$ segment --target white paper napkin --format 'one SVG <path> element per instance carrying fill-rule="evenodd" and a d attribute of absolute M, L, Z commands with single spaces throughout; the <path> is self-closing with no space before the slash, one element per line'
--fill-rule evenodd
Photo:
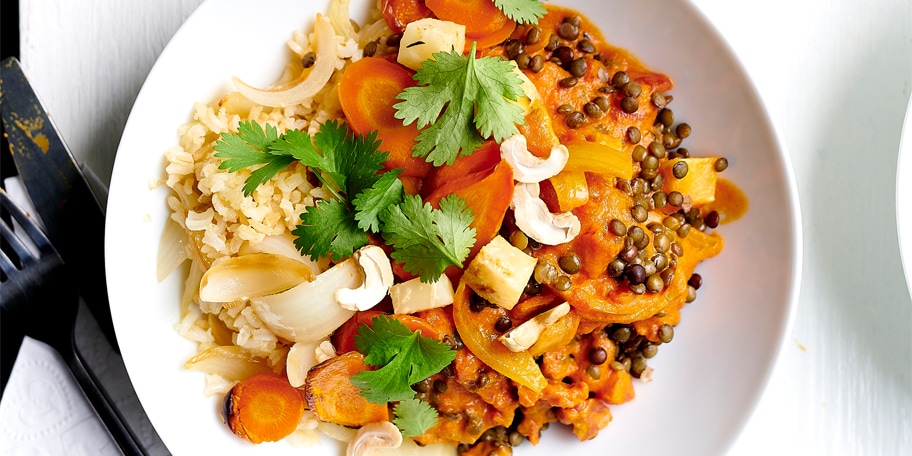
<path fill-rule="evenodd" d="M 0 455 L 120 455 L 119 451 L 79 388 L 60 356 L 53 349 L 41 342 L 25 336 L 0 405 Z"/>
<path fill-rule="evenodd" d="M 34 455 L 39 454 L 58 455 L 118 455 L 119 451 L 84 396 L 58 353 L 46 344 L 26 336 L 23 341 L 0 405 L 0 455 Z M 37 218 L 36 213 L 25 193 L 18 178 L 9 178 L 4 181 L 4 187 L 12 199 L 31 215 Z"/>
<path fill-rule="evenodd" d="M 120 451 L 67 368 L 61 356 L 51 346 L 25 336 L 0 402 L 0 455 L 71 455 L 75 456 L 120 455 Z M 150 455 L 169 454 L 148 422 L 131 386 L 121 360 L 101 334 L 85 303 L 81 303 L 76 332 L 77 343 L 90 366 L 119 410 Z M 4 187 L 11 198 L 31 215 L 39 218 L 17 177 L 4 179 Z"/>

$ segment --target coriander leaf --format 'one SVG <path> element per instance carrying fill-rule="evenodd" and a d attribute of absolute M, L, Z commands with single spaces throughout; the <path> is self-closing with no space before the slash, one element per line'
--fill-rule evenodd
<path fill-rule="evenodd" d="M 376 174 L 383 169 L 383 163 L 387 160 L 389 153 L 378 150 L 381 144 L 377 131 L 372 131 L 366 135 L 347 136 L 343 158 L 348 162 L 339 168 L 348 175 L 345 190 L 349 198 L 353 198 L 360 193 L 372 187 L 382 175 Z"/>
<path fill-rule="evenodd" d="M 392 422 L 400 429 L 403 437 L 416 437 L 422 435 L 435 425 L 439 416 L 437 411 L 427 403 L 416 398 L 399 401 L 394 407 L 393 410 L 395 417 Z"/>
<path fill-rule="evenodd" d="M 357 249 L 367 244 L 368 240 L 367 236 L 363 230 L 359 229 L 352 212 L 347 208 L 343 202 L 336 200 L 321 200 L 314 206 L 308 207 L 300 217 L 302 222 L 291 233 L 296 236 L 294 242 L 296 247 L 303 254 L 309 255 L 312 260 L 316 260 L 321 257 L 331 255 L 333 260 L 337 261 L 349 256 Z"/>
<path fill-rule="evenodd" d="M 494 0 L 494 4 L 508 17 L 521 24 L 536 24 L 540 18 L 544 16 L 547 12 L 540 0 Z"/>
<path fill-rule="evenodd" d="M 334 120 L 330 120 L 323 124 L 313 138 L 313 142 L 322 154 L 322 162 L 311 166 L 315 171 L 330 177 L 336 188 L 347 195 L 352 196 L 347 190 L 347 175 L 353 165 L 346 162 L 346 138 L 349 132 L 348 128 Z"/>
<path fill-rule="evenodd" d="M 316 148 L 322 152 L 323 156 L 328 157 L 325 164 L 319 167 L 322 169 L 340 171 L 347 167 L 343 163 L 344 155 L 336 152 L 341 151 L 350 132 L 346 125 L 335 120 L 327 120 L 313 136 L 313 142 Z"/>
<path fill-rule="evenodd" d="M 425 61 L 415 75 L 418 85 L 407 88 L 397 96 L 400 102 L 394 105 L 396 118 L 401 119 L 405 125 L 415 122 L 420 131 L 413 149 L 413 155 L 423 157 L 436 166 L 451 164 L 461 155 L 469 155 L 482 144 L 485 138 L 492 137 L 498 142 L 519 132 L 516 125 L 524 122 L 522 108 L 507 101 L 516 99 L 523 94 L 519 77 L 514 73 L 512 64 L 497 57 L 488 56 L 476 59 L 474 42 L 467 57 L 454 50 L 434 54 L 434 59 Z"/>
<path fill-rule="evenodd" d="M 266 165 L 251 173 L 250 177 L 245 181 L 244 192 L 245 196 L 251 195 L 258 185 L 267 181 L 294 161 L 288 157 L 270 152 L 270 145 L 277 140 L 277 131 L 274 126 L 267 124 L 265 129 L 256 122 L 240 122 L 237 134 L 223 132 L 214 147 L 216 157 L 225 159 L 218 168 L 226 169 L 230 172 L 235 172 L 248 167 L 259 165 Z"/>
<path fill-rule="evenodd" d="M 220 169 L 226 169 L 230 172 L 235 172 L 248 167 L 268 163 L 272 156 L 264 150 L 258 149 L 246 141 L 241 136 L 223 132 L 220 138 L 214 147 L 216 151 L 215 157 L 226 159 L 219 166 Z"/>
<path fill-rule="evenodd" d="M 418 274 L 423 282 L 435 282 L 449 265 L 461 266 L 475 240 L 475 229 L 469 226 L 473 219 L 471 209 L 466 206 L 463 199 L 453 194 L 441 200 L 440 209 L 433 209 L 429 203 L 422 204 L 421 198 L 416 195 L 407 195 L 400 205 L 391 207 L 381 218 L 382 223 L 381 232 L 387 244 L 393 247 L 391 257 L 401 263 L 407 272 Z"/>
<path fill-rule="evenodd" d="M 474 220 L 472 210 L 466 204 L 465 200 L 455 194 L 450 194 L 440 200 L 438 204 L 440 211 L 435 213 L 435 221 L 440 237 L 446 244 L 449 239 L 448 246 L 452 246 L 451 254 L 458 258 L 466 258 L 475 242 L 475 229 L 467 229 Z"/>
<path fill-rule="evenodd" d="M 415 397 L 415 391 L 411 389 L 412 385 L 440 371 L 454 360 L 456 353 L 448 346 L 434 339 L 421 336 L 419 332 L 412 332 L 401 321 L 382 315 L 373 319 L 370 325 L 361 325 L 354 337 L 355 348 L 365 354 L 365 363 L 379 369 L 370 371 L 362 371 L 351 377 L 352 384 L 362 389 L 361 395 L 372 402 L 379 403 L 406 401 Z"/>
<path fill-rule="evenodd" d="M 477 66 L 477 82 L 479 86 L 478 92 L 491 95 L 477 97 L 476 102 L 475 124 L 482 136 L 486 138 L 491 137 L 498 143 L 519 132 L 516 124 L 524 124 L 524 114 L 523 109 L 507 100 L 515 101 L 520 97 L 525 96 L 519 77 L 513 73 L 513 65 L 506 61 L 489 57 L 487 61 L 480 59 Z"/>
<path fill-rule="evenodd" d="M 333 169 L 332 162 L 323 155 L 314 147 L 313 140 L 310 135 L 299 130 L 288 130 L 278 140 L 269 145 L 269 149 L 275 154 L 280 154 L 289 156 L 299 161 L 308 167 L 320 169 Z"/>
<path fill-rule="evenodd" d="M 261 150 L 267 150 L 269 145 L 277 139 L 277 130 L 275 126 L 267 123 L 265 129 L 257 123 L 253 121 L 248 121 L 239 123 L 238 129 L 239 133 L 244 140 L 253 146 Z"/>
<path fill-rule="evenodd" d="M 243 189 L 245 197 L 251 195 L 256 189 L 260 185 L 268 181 L 278 173 L 286 168 L 294 162 L 293 157 L 281 156 L 275 156 L 263 166 L 253 171 L 245 181 Z"/>
<path fill-rule="evenodd" d="M 403 197 L 403 189 L 402 182 L 398 179 L 399 169 L 382 174 L 373 186 L 358 194 L 352 201 L 356 212 L 355 219 L 358 223 L 358 227 L 362 230 L 377 233 L 380 229 L 380 215 L 391 206 L 399 204 Z"/>

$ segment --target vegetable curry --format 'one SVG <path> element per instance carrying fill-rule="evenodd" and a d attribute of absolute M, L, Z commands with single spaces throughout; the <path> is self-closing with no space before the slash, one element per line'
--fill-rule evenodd
<path fill-rule="evenodd" d="M 612 421 L 611 406 L 634 400 L 636 381 L 651 381 L 650 359 L 672 339 L 684 306 L 695 299 L 703 281 L 697 265 L 722 252 L 724 241 L 716 229 L 744 213 L 748 202 L 734 184 L 718 176 L 729 164 L 723 157 L 694 156 L 684 145 L 692 127 L 673 116 L 673 79 L 646 66 L 633 55 L 606 42 L 597 27 L 577 11 L 536 1 L 466 0 L 382 0 L 377 3 L 386 33 L 362 46 L 361 57 L 345 63 L 333 81 L 341 113 L 313 134 L 242 122 L 236 133 L 223 133 L 213 148 L 231 173 L 262 164 L 246 178 L 245 197 L 281 170 L 300 165 L 308 179 L 331 194 L 305 209 L 293 234 L 296 250 L 315 263 L 333 267 L 303 282 L 341 281 L 329 292 L 333 325 L 316 334 L 269 322 L 269 315 L 282 313 L 277 297 L 243 296 L 289 348 L 279 362 L 258 360 L 257 373 L 267 364 L 277 373 L 240 378 L 226 397 L 225 418 L 237 435 L 253 442 L 280 440 L 293 431 L 305 405 L 317 420 L 363 431 L 380 422 L 390 422 L 420 445 L 447 444 L 468 455 L 507 454 L 525 439 L 537 445 L 545 428 L 560 422 L 582 440 L 592 439 Z M 239 406 L 256 409 L 256 398 L 278 397 L 287 423 L 269 423 L 265 413 L 240 412 Z M 225 261 L 206 260 L 200 293 L 211 291 Z M 298 346 L 328 354 L 303 368 L 291 366 Z M 360 285 L 334 278 L 346 267 L 368 278 L 369 269 L 382 272 Z M 232 331 L 216 318 L 209 318 L 213 333 Z M 269 383 L 286 377 L 289 381 L 268 395 Z M 187 229 L 201 259 L 200 237 Z M 341 299 L 339 288 L 357 298 Z"/>

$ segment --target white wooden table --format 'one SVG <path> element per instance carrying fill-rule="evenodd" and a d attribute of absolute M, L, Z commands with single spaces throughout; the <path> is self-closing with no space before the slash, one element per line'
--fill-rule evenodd
<path fill-rule="evenodd" d="M 693 0 L 730 43 L 753 78 L 787 144 L 797 177 L 804 229 L 804 273 L 798 311 L 790 343 L 780 357 L 766 391 L 747 427 L 731 450 L 732 455 L 809 454 L 834 455 L 912 455 L 912 307 L 902 271 L 895 225 L 895 168 L 904 112 L 912 89 L 912 0 L 768 0 L 762 1 Z M 201 0 L 129 1 L 107 0 L 20 0 L 21 61 L 77 158 L 90 166 L 105 183 L 110 177 L 119 137 L 134 99 L 149 69 L 170 37 Z"/>

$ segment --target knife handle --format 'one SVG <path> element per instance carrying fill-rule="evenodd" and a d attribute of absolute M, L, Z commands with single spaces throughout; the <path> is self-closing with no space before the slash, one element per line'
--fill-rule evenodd
<path fill-rule="evenodd" d="M 124 418 L 114 406 L 114 403 L 102 387 L 100 382 L 86 363 L 75 342 L 71 344 L 72 350 L 61 355 L 65 358 L 66 363 L 85 396 L 89 401 L 99 417 L 104 423 L 105 427 L 124 455 L 129 456 L 146 456 L 147 452 L 130 428 Z"/>

